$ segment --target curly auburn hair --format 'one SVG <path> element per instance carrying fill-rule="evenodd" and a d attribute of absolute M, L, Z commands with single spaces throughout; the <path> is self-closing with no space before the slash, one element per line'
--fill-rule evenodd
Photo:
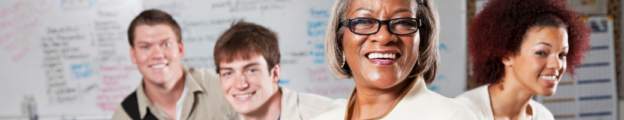
<path fill-rule="evenodd" d="M 534 27 L 559 27 L 566 28 L 568 35 L 569 51 L 567 57 L 567 64 L 568 68 L 566 72 L 573 76 L 577 67 L 581 64 L 584 57 L 584 53 L 589 50 L 589 37 L 591 30 L 581 19 L 580 15 L 567 5 L 564 0 L 490 0 L 485 6 L 482 12 L 479 13 L 469 26 L 468 39 L 468 47 L 472 65 L 472 76 L 475 82 L 479 85 L 494 83 L 498 82 L 504 75 L 504 64 L 500 61 L 510 52 L 517 54 L 529 28 Z"/>

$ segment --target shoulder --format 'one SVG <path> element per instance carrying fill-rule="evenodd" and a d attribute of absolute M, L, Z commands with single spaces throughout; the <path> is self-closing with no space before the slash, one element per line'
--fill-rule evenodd
<path fill-rule="evenodd" d="M 221 87 L 220 84 L 220 79 L 216 71 L 207 69 L 199 68 L 184 67 L 186 77 L 190 77 L 203 87 L 201 88 L 207 89 L 207 90 L 211 88 L 216 89 Z"/>
<path fill-rule="evenodd" d="M 337 108 L 321 114 L 311 119 L 312 120 L 342 120 L 346 117 L 345 116 L 346 107 L 340 107 L 342 108 Z"/>
<path fill-rule="evenodd" d="M 302 106 L 307 109 L 325 112 L 329 110 L 334 109 L 341 107 L 346 107 L 347 100 L 343 99 L 332 99 L 327 97 L 314 94 L 302 93 L 298 93 L 299 100 L 300 102 L 300 106 Z"/>
<path fill-rule="evenodd" d="M 535 118 L 537 120 L 554 120 L 554 117 L 552 113 L 544 106 L 540 103 L 533 100 L 530 100 L 529 103 L 533 111 L 533 118 Z"/>
<path fill-rule="evenodd" d="M 134 118 L 135 117 L 141 117 L 141 107 L 142 105 L 146 105 L 146 102 L 149 102 L 148 98 L 146 98 L 143 92 L 142 82 L 141 81 L 141 85 L 138 86 L 136 90 L 132 92 L 121 101 L 120 106 L 117 107 L 114 113 L 113 118 L 115 120 L 129 120 Z"/>
<path fill-rule="evenodd" d="M 222 91 L 219 77 L 214 70 L 186 67 L 184 67 L 185 73 L 185 78 L 187 86 L 189 86 L 189 92 L 195 92 L 190 90 L 192 86 L 196 86 L 204 91 L 200 94 L 195 94 L 194 102 L 195 102 L 193 110 L 195 112 L 199 112 L 203 114 L 197 116 L 206 116 L 209 118 L 214 118 L 223 119 L 221 118 L 230 119 L 238 119 L 238 113 L 230 105 L 226 100 Z M 203 111 L 209 111 L 206 113 Z M 203 119 L 202 117 L 198 119 Z"/>
<path fill-rule="evenodd" d="M 197 80 L 219 80 L 219 77 L 215 70 L 211 70 L 202 68 L 198 68 L 186 67 L 185 65 L 184 69 L 186 73 L 192 77 Z"/>
<path fill-rule="evenodd" d="M 435 108 L 432 110 L 440 110 L 447 111 L 450 109 L 459 109 L 465 107 L 465 106 L 456 100 L 449 98 L 446 97 L 434 92 L 427 89 L 421 92 L 417 93 L 420 95 L 414 96 L 405 96 L 397 106 L 398 108 L 400 104 L 404 104 L 408 106 L 416 106 L 431 107 Z M 408 98 L 408 97 L 412 97 L 413 98 Z"/>
<path fill-rule="evenodd" d="M 127 114 L 123 108 L 122 106 L 119 106 L 115 111 L 113 115 L 112 120 L 131 120 L 131 119 Z"/>
<path fill-rule="evenodd" d="M 466 120 L 483 120 L 482 118 L 478 118 L 477 115 L 468 108 L 466 107 L 461 107 L 457 109 L 446 118 L 446 120 L 457 120 L 461 119 Z"/>
<path fill-rule="evenodd" d="M 343 99 L 339 99 L 335 100 L 327 97 L 314 94 L 302 93 L 298 93 L 294 91 L 288 89 L 284 87 L 280 87 L 283 93 L 285 98 L 282 102 L 288 102 L 284 104 L 292 104 L 298 106 L 294 109 L 298 109 L 300 113 L 302 118 L 307 119 L 309 119 L 316 116 L 333 109 L 342 108 L 346 107 L 346 100 Z"/>
<path fill-rule="evenodd" d="M 457 100 L 463 103 L 470 102 L 480 102 L 479 100 L 483 97 L 487 97 L 489 96 L 487 92 L 488 92 L 487 89 L 488 88 L 487 85 L 483 85 L 485 86 L 481 86 L 468 91 L 461 94 L 454 98 Z"/>
<path fill-rule="evenodd" d="M 477 119 L 473 112 L 465 106 L 459 102 L 455 100 L 438 94 L 432 91 L 427 90 L 423 90 L 415 96 L 405 96 L 408 97 L 414 97 L 412 98 L 405 98 L 398 104 L 396 106 L 394 110 L 383 119 L 394 119 L 411 118 L 414 116 L 420 116 L 424 119 L 434 119 L 449 120 L 454 119 L 475 120 Z"/>
<path fill-rule="evenodd" d="M 485 86 L 482 86 L 466 92 L 454 98 L 456 100 L 464 105 L 473 112 L 477 115 L 477 117 L 481 119 L 485 119 L 489 118 L 491 111 L 490 101 L 489 100 L 488 85 L 483 85 Z"/>

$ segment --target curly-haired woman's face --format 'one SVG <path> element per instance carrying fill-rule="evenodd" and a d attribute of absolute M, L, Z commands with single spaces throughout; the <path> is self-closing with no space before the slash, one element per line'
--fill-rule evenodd
<path fill-rule="evenodd" d="M 347 28 L 344 33 L 342 44 L 342 48 L 345 53 L 346 59 L 355 80 L 356 85 L 382 89 L 390 88 L 401 82 L 408 77 L 418 58 L 419 32 L 405 35 L 399 35 L 393 34 L 388 31 L 388 25 L 382 24 L 377 33 L 368 35 L 362 35 L 353 33 Z M 352 0 L 350 8 L 346 13 L 347 19 L 354 18 L 371 18 L 381 20 L 388 20 L 398 18 L 415 18 L 416 11 L 414 11 L 410 0 Z M 367 21 L 361 21 L 352 24 L 363 24 Z"/>
<path fill-rule="evenodd" d="M 506 73 L 505 76 L 508 75 L 518 81 L 519 85 L 528 90 L 540 95 L 546 96 L 550 96 L 554 94 L 558 83 L 566 70 L 566 56 L 569 48 L 567 32 L 565 28 L 549 27 L 540 27 L 536 26 L 528 29 L 525 38 L 521 44 L 519 53 L 511 56 L 508 60 L 503 60 L 504 64 L 510 64 L 505 68 Z"/>

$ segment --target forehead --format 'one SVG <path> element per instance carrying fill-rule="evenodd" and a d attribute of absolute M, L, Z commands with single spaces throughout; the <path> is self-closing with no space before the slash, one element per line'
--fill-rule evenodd
<path fill-rule="evenodd" d="M 413 0 L 351 0 L 351 2 L 349 12 L 355 12 L 363 9 L 370 9 L 372 13 L 387 12 L 392 12 L 398 9 L 407 9 L 411 11 L 413 10 L 412 4 Z"/>
<path fill-rule="evenodd" d="M 525 40 L 525 43 L 532 43 L 534 44 L 544 42 L 544 43 L 548 43 L 554 46 L 560 45 L 558 46 L 564 47 L 568 46 L 568 36 L 567 31 L 565 28 L 559 27 L 532 27 L 526 32 L 527 36 Z"/>
<path fill-rule="evenodd" d="M 149 25 L 145 24 L 143 25 L 138 25 L 134 31 L 135 38 L 135 42 L 142 41 L 148 41 L 159 40 L 164 39 L 170 37 L 173 39 L 177 39 L 175 37 L 175 33 L 174 33 L 172 28 L 168 25 L 163 24 Z"/>
<path fill-rule="evenodd" d="M 221 67 L 230 67 L 241 68 L 247 66 L 245 65 L 253 64 L 257 64 L 263 67 L 268 66 L 266 61 L 263 55 L 255 54 L 249 54 L 246 56 L 241 55 L 237 54 L 233 54 L 235 55 L 229 55 L 223 58 L 226 58 L 226 60 L 223 60 L 219 63 Z"/>

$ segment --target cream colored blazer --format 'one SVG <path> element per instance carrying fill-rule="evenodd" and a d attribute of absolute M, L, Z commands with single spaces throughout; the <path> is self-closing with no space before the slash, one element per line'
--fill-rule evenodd
<path fill-rule="evenodd" d="M 460 103 L 455 100 L 445 97 L 427 89 L 426 85 L 423 79 L 418 79 L 408 92 L 399 102 L 392 111 L 381 119 L 390 120 L 477 120 L 476 116 L 467 107 Z M 338 120 L 345 119 L 346 107 L 341 109 L 336 109 L 323 114 L 313 119 L 314 120 Z"/>

